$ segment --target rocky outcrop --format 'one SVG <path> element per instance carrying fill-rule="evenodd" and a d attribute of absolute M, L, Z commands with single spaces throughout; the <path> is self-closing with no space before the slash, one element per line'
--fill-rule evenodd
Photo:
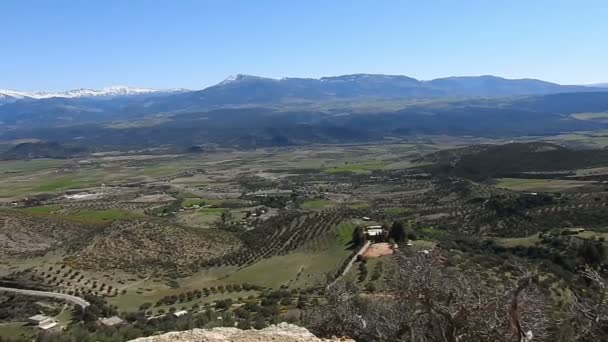
<path fill-rule="evenodd" d="M 172 332 L 160 335 L 135 339 L 130 342 L 265 342 L 269 341 L 278 342 L 329 342 L 333 341 L 354 342 L 354 340 L 343 338 L 324 339 L 318 338 L 304 328 L 285 323 L 281 323 L 261 330 L 242 330 L 235 328 L 227 328 L 197 329 L 179 332 Z"/>

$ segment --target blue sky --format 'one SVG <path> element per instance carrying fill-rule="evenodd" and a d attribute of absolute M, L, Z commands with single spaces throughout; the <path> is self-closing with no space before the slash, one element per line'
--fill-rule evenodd
<path fill-rule="evenodd" d="M 218 82 L 231 74 L 242 73 L 273 77 L 315 77 L 353 73 L 402 74 L 422 79 L 429 79 L 453 75 L 473 75 L 492 74 L 512 78 L 530 77 L 568 84 L 608 82 L 608 0 L 447 0 L 391 1 L 323 0 L 244 0 L 240 1 L 134 0 L 1 0 L 0 8 L 0 88 L 27 90 L 59 90 L 84 87 L 93 88 L 118 84 L 164 88 L 179 87 L 198 89 Z"/>

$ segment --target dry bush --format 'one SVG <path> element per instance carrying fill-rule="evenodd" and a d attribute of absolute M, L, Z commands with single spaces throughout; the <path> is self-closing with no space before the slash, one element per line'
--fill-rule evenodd
<path fill-rule="evenodd" d="M 591 285 L 584 292 L 582 291 L 573 295 L 573 299 L 570 308 L 570 315 L 568 319 L 564 320 L 564 324 L 569 324 L 575 328 L 575 340 L 583 342 L 601 342 L 608 341 L 608 280 L 596 269 L 587 266 L 581 273 L 582 277 Z"/>
<path fill-rule="evenodd" d="M 540 287 L 535 276 L 524 271 L 514 280 L 490 280 L 473 273 L 464 273 L 445 266 L 443 257 L 437 253 L 425 254 L 400 252 L 395 256 L 394 271 L 387 291 L 373 295 L 361 295 L 355 285 L 339 281 L 328 285 L 325 290 L 326 303 L 305 313 L 304 320 L 315 333 L 326 336 L 335 335 L 353 337 L 360 341 L 462 342 L 467 341 L 507 342 L 551 341 L 549 334 L 551 306 L 549 294 Z"/>

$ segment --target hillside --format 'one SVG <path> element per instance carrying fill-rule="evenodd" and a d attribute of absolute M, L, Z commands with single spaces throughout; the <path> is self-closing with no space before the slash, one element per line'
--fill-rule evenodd
<path fill-rule="evenodd" d="M 455 176 L 478 180 L 493 178 L 515 176 L 525 172 L 538 172 L 571 171 L 576 169 L 608 166 L 608 150 L 573 150 L 554 144 L 534 142 L 536 143 L 515 143 L 499 145 L 472 146 L 459 149 L 442 151 L 427 156 L 418 160 L 436 163 L 430 168 L 437 173 L 448 173 Z"/>
<path fill-rule="evenodd" d="M 203 262 L 214 258 L 218 258 L 237 250 L 242 243 L 229 233 L 199 229 L 192 229 L 162 222 L 157 222 L 145 220 L 135 220 L 129 222 L 117 221 L 107 226 L 102 230 L 91 235 L 87 244 L 75 252 L 70 254 L 70 259 L 84 267 L 106 269 L 118 269 L 136 272 L 166 271 L 186 273 L 198 270 Z M 107 255 L 106 251 L 113 251 Z"/>
<path fill-rule="evenodd" d="M 0 215 L 0 256 L 9 257 L 22 257 L 43 256 L 49 253 L 60 255 L 74 265 L 91 269 L 103 270 L 114 269 L 138 272 L 190 272 L 199 268 L 202 262 L 236 251 L 242 243 L 230 234 L 220 231 L 198 230 L 167 223 L 141 219 L 135 220 L 119 220 L 107 223 L 87 222 L 80 220 L 68 219 L 42 211 L 27 214 L 11 210 L 1 210 Z"/>
<path fill-rule="evenodd" d="M 30 142 L 18 144 L 0 155 L 0 159 L 8 160 L 21 159 L 50 158 L 64 159 L 76 156 L 85 152 L 86 148 L 71 146 L 65 146 L 55 142 L 41 142 L 29 143 Z"/>
<path fill-rule="evenodd" d="M 209 143 L 223 146 L 248 148 L 270 146 L 301 145 L 315 143 L 340 143 L 378 141 L 391 137 L 405 137 L 428 134 L 443 135 L 468 135 L 486 137 L 495 137 L 560 134 L 566 132 L 599 130 L 608 127 L 605 123 L 578 119 L 570 114 L 608 111 L 608 92 L 594 92 L 488 99 L 437 100 L 420 103 L 362 102 L 366 107 L 362 110 L 350 103 L 333 103 L 332 108 L 313 108 L 306 106 L 231 108 L 188 112 L 146 120 L 124 121 L 120 124 L 87 124 L 62 127 L 10 129 L 0 133 L 0 139 L 9 140 L 34 138 L 68 144 L 77 142 L 81 146 L 118 149 L 139 148 L 163 145 L 172 145 L 182 148 Z"/>

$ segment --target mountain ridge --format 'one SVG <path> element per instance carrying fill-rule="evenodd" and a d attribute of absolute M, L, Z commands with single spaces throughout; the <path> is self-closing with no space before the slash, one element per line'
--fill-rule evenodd
<path fill-rule="evenodd" d="M 243 74 L 234 75 L 215 85 L 183 95 L 180 100 L 191 103 L 204 102 L 210 105 L 222 106 L 229 102 L 234 105 L 255 103 L 260 104 L 274 102 L 317 101 L 364 98 L 391 99 L 441 98 L 450 97 L 499 97 L 529 95 L 540 95 L 567 92 L 577 92 L 602 91 L 606 89 L 575 85 L 565 85 L 534 79 L 509 79 L 492 75 L 472 76 L 454 76 L 429 80 L 422 80 L 402 75 L 368 74 L 354 74 L 316 78 L 300 78 L 294 77 L 272 78 Z"/>
<path fill-rule="evenodd" d="M 608 87 L 608 83 L 603 83 L 584 85 L 574 85 L 560 84 L 532 78 L 518 78 L 514 79 L 492 75 L 464 76 L 448 76 L 427 80 L 417 79 L 406 75 L 384 74 L 360 73 L 331 76 L 325 76 L 317 78 L 297 77 L 288 77 L 276 78 L 241 73 L 227 76 L 223 81 L 214 85 L 194 90 L 183 88 L 165 88 L 159 89 L 143 87 L 134 87 L 122 85 L 107 86 L 99 89 L 87 88 L 78 88 L 55 92 L 39 91 L 22 91 L 11 89 L 0 89 L 0 97 L 7 97 L 39 99 L 58 97 L 68 98 L 104 96 L 122 96 L 153 93 L 170 93 L 203 91 L 218 86 L 250 81 L 271 81 L 278 82 L 301 81 L 318 81 L 322 82 L 343 81 L 388 80 L 408 81 L 413 84 L 435 84 L 443 82 L 457 82 L 481 80 L 489 80 L 507 82 L 529 82 L 544 85 L 581 88 Z"/>
<path fill-rule="evenodd" d="M 316 78 L 282 78 L 278 79 L 242 74 L 236 74 L 215 85 L 196 91 L 153 91 L 148 88 L 129 88 L 123 87 L 107 88 L 92 95 L 87 91 L 80 91 L 60 97 L 52 97 L 48 94 L 40 95 L 40 99 L 0 99 L 0 122 L 8 127 L 56 125 L 65 125 L 138 119 L 151 115 L 162 115 L 227 108 L 260 107 L 290 107 L 304 105 L 319 105 L 332 102 L 401 101 L 433 100 L 465 98 L 504 98 L 569 93 L 608 92 L 608 88 L 563 85 L 532 79 L 522 79 L 514 80 L 490 75 L 450 77 L 424 81 L 402 75 L 356 74 Z"/>
<path fill-rule="evenodd" d="M 109 86 L 99 89 L 79 88 L 56 92 L 34 91 L 21 91 L 10 89 L 0 89 L 0 99 L 8 99 L 21 100 L 25 99 L 30 100 L 36 100 L 54 98 L 73 98 L 96 97 L 104 97 L 109 98 L 121 96 L 132 96 L 152 94 L 160 94 L 165 93 L 165 94 L 189 91 L 189 90 L 180 88 L 164 89 L 159 89 L 135 87 L 120 85 L 115 85 L 113 86 Z"/>

